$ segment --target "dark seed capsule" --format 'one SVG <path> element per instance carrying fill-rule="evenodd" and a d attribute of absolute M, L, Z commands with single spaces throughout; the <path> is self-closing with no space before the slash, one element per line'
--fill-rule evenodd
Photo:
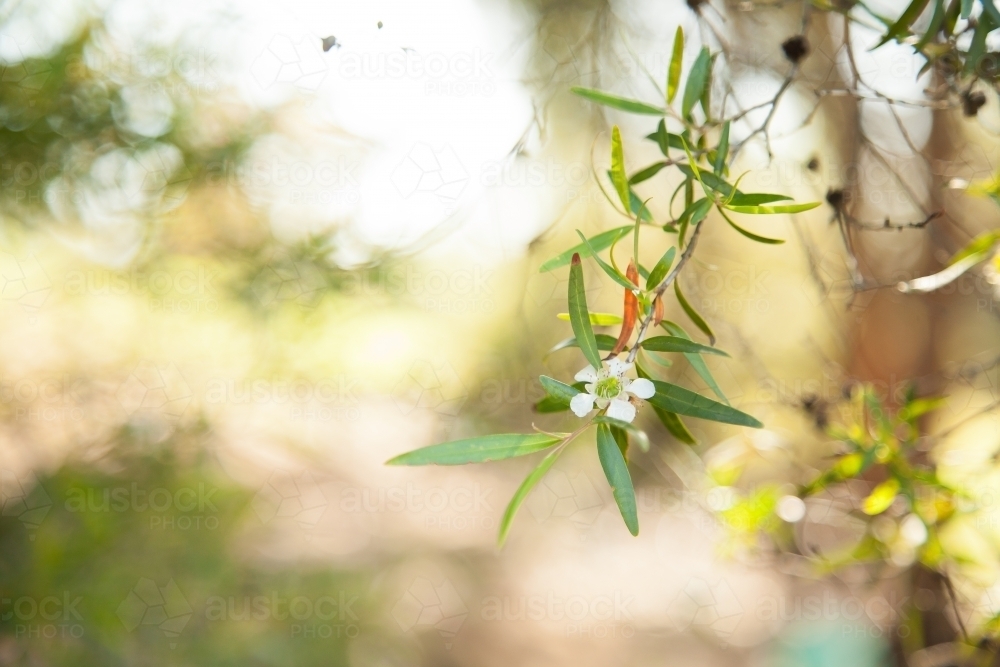
<path fill-rule="evenodd" d="M 972 117 L 977 115 L 979 110 L 986 102 L 986 97 L 984 93 L 980 91 L 968 93 L 962 94 L 963 109 L 964 115 L 968 117 Z"/>
<path fill-rule="evenodd" d="M 783 42 L 781 46 L 786 58 L 793 64 L 798 64 L 809 52 L 809 47 L 806 40 L 802 35 L 794 36 Z"/>
<path fill-rule="evenodd" d="M 843 190 L 839 189 L 829 189 L 826 195 L 826 200 L 829 205 L 836 210 L 840 210 L 844 206 L 845 195 Z"/>

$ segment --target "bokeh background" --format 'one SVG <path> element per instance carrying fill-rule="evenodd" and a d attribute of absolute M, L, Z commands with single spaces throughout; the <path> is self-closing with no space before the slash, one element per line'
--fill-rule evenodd
<path fill-rule="evenodd" d="M 963 557 L 957 603 L 925 631 L 951 637 L 957 620 L 995 611 L 998 539 L 995 502 L 996 307 L 991 283 L 974 274 L 934 296 L 901 295 L 891 285 L 932 271 L 975 234 L 998 223 L 996 206 L 946 186 L 990 175 L 997 162 L 998 104 L 991 97 L 975 119 L 922 102 L 931 80 L 908 48 L 892 44 L 870 51 L 878 36 L 791 3 L 646 1 L 444 0 L 413 2 L 6 0 L 0 11 L 0 664 L 209 665 L 871 665 L 890 664 L 907 600 L 928 611 L 942 606 L 941 591 L 912 573 L 916 540 L 887 516 L 882 529 L 896 545 L 891 564 L 826 574 L 725 525 L 718 515 L 759 485 L 807 481 L 831 452 L 824 431 L 851 380 L 870 381 L 891 400 L 911 382 L 952 398 L 928 426 L 928 452 L 947 478 L 976 490 L 982 511 L 948 529 L 948 546 Z M 565 379 L 584 363 L 576 351 L 546 352 L 565 336 L 566 270 L 539 274 L 538 266 L 577 239 L 621 223 L 593 179 L 607 167 L 608 127 L 620 124 L 631 166 L 656 160 L 655 121 L 600 109 L 568 93 L 577 84 L 655 101 L 678 24 L 687 31 L 689 59 L 705 44 L 721 51 L 729 104 L 748 109 L 775 97 L 790 69 L 779 44 L 804 29 L 811 51 L 775 109 L 756 107 L 733 130 L 746 141 L 733 173 L 751 170 L 742 186 L 825 203 L 811 212 L 750 224 L 787 245 L 757 246 L 713 223 L 683 284 L 733 357 L 708 360 L 721 387 L 735 404 L 766 422 L 758 432 L 690 420 L 698 445 L 679 444 L 643 410 L 653 448 L 630 453 L 642 532 L 633 539 L 623 526 L 590 442 L 576 444 L 525 502 L 504 550 L 495 547 L 498 520 L 531 460 L 458 468 L 389 468 L 383 461 L 410 449 L 467 435 L 567 426 L 573 416 L 533 414 L 541 372 Z M 816 553 L 849 546 L 864 532 L 848 512 L 865 490 L 816 500 L 794 533 Z M 829 192 L 842 192 L 871 233 L 856 232 L 846 249 Z M 662 221 L 676 180 L 667 172 L 637 188 Z M 588 266 L 591 308 L 615 312 L 622 296 Z M 711 390 L 682 362 L 662 372 L 703 394 Z M 651 264 L 670 242 L 649 233 L 641 253 Z M 941 211 L 932 225 L 880 232 L 882 220 L 918 222 Z M 864 100 L 835 92 L 854 75 L 870 94 Z M 846 62 L 844 40 L 854 40 L 858 73 Z"/>

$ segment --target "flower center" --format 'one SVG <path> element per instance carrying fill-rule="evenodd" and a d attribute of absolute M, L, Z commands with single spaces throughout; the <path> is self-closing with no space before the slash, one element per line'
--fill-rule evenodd
<path fill-rule="evenodd" d="M 594 394 L 600 398 L 611 400 L 618 397 L 622 391 L 622 382 L 618 377 L 612 376 L 606 378 L 600 379 L 595 383 Z"/>

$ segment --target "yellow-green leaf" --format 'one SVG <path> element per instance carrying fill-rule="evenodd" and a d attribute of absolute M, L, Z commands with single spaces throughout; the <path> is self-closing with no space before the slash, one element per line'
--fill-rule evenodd
<path fill-rule="evenodd" d="M 666 99 L 668 105 L 672 103 L 678 90 L 682 70 L 684 43 L 684 33 L 682 27 L 678 26 L 675 35 L 671 61 L 669 67 L 667 84 Z"/>
<path fill-rule="evenodd" d="M 898 494 L 900 486 L 899 481 L 894 478 L 890 478 L 877 486 L 863 502 L 862 508 L 864 512 L 869 515 L 876 515 L 882 513 L 890 507 Z"/>
<path fill-rule="evenodd" d="M 627 175 L 625 169 L 623 149 L 620 131 L 617 125 L 612 127 L 611 152 L 611 179 L 625 210 L 626 214 L 632 214 L 632 208 L 629 196 L 630 192 Z"/>
<path fill-rule="evenodd" d="M 623 323 L 622 316 L 616 314 L 597 312 L 589 313 L 589 320 L 592 326 L 612 326 Z M 571 317 L 569 313 L 558 313 L 557 318 L 564 321 L 571 321 Z"/>

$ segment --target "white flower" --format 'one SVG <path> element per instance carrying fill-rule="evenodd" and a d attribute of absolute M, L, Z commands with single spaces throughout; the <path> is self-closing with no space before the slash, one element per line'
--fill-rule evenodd
<path fill-rule="evenodd" d="M 633 366 L 615 359 L 609 362 L 608 367 L 597 370 L 592 367 L 587 367 L 576 374 L 575 379 L 585 383 L 586 392 L 578 393 L 571 401 L 571 410 L 579 417 L 584 417 L 596 407 L 600 409 L 607 408 L 606 416 L 630 423 L 636 416 L 636 408 L 629 400 L 628 393 L 644 400 L 652 397 L 656 391 L 652 381 L 643 378 L 632 379 L 623 376 Z"/>

